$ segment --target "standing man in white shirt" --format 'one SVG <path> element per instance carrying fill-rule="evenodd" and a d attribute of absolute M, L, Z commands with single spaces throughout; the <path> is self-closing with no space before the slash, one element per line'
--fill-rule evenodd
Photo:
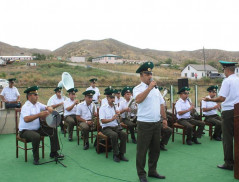
<path fill-rule="evenodd" d="M 196 108 L 189 102 L 188 97 L 190 88 L 186 87 L 183 87 L 176 93 L 180 95 L 180 99 L 176 102 L 175 106 L 177 115 L 177 123 L 186 127 L 186 133 L 187 137 L 186 141 L 187 145 L 192 145 L 192 141 L 193 142 L 196 144 L 200 144 L 202 143 L 198 142 L 197 138 L 201 138 L 201 136 L 205 126 L 205 123 L 199 120 L 193 119 L 191 116 L 191 111 Z M 195 131 L 193 131 L 193 125 L 198 126 L 198 129 Z"/>
<path fill-rule="evenodd" d="M 235 66 L 236 62 L 219 61 L 223 67 L 224 73 L 226 77 L 223 81 L 219 93 L 219 97 L 215 98 L 204 98 L 203 100 L 205 101 L 222 102 L 221 107 L 222 105 L 222 131 L 223 137 L 222 142 L 223 140 L 224 160 L 224 164 L 216 166 L 219 168 L 229 170 L 233 170 L 234 165 L 233 148 L 234 126 L 234 104 L 239 103 L 239 78 L 236 76 L 235 71 Z"/>
<path fill-rule="evenodd" d="M 52 107 L 48 107 L 45 105 L 39 102 L 37 102 L 38 98 L 38 91 L 37 93 L 38 87 L 34 86 L 29 88 L 24 91 L 27 95 L 27 100 L 21 109 L 20 119 L 19 126 L 19 133 L 21 138 L 25 138 L 28 141 L 32 142 L 33 152 L 34 161 L 33 164 L 35 165 L 39 165 L 39 152 L 40 136 L 48 136 L 50 137 L 51 149 L 50 157 L 53 158 L 55 157 L 62 158 L 65 156 L 58 154 L 58 152 L 56 151 L 60 150 L 60 148 L 57 133 L 55 128 L 51 128 L 47 126 L 44 122 L 42 122 L 38 119 L 43 118 L 44 118 L 50 114 L 53 110 L 53 108 Z"/>
<path fill-rule="evenodd" d="M 75 99 L 76 97 L 76 92 L 78 92 L 79 91 L 75 88 L 72 88 L 66 91 L 69 93 L 69 98 L 65 101 L 64 102 L 64 121 L 65 121 L 68 128 L 68 140 L 70 141 L 74 140 L 72 138 L 74 126 L 78 125 L 77 124 L 76 113 L 76 107 L 79 102 L 79 101 Z"/>
<path fill-rule="evenodd" d="M 86 91 L 89 90 L 94 90 L 95 92 L 95 94 L 93 96 L 93 101 L 95 104 L 99 104 L 101 102 L 100 97 L 100 92 L 98 88 L 97 86 L 96 88 L 96 83 L 97 79 L 95 78 L 93 78 L 89 80 L 91 85 L 91 86 L 86 89 Z"/>
<path fill-rule="evenodd" d="M 207 101 L 202 100 L 202 106 L 203 115 L 205 116 L 205 120 L 203 121 L 210 123 L 215 126 L 214 134 L 213 135 L 213 139 L 217 140 L 215 141 L 219 141 L 223 140 L 221 138 L 222 128 L 221 130 L 222 119 L 217 113 L 218 110 L 220 110 L 221 105 L 215 102 L 210 101 L 206 102 Z M 207 97 L 208 98 L 215 98 L 217 91 L 218 87 L 216 86 L 211 86 L 207 88 L 207 90 L 209 94 Z"/>
<path fill-rule="evenodd" d="M 114 104 L 115 98 L 113 94 L 113 90 L 111 89 L 112 90 L 108 90 L 105 92 L 107 96 L 108 103 L 101 106 L 99 111 L 99 115 L 102 129 L 102 133 L 107 136 L 111 139 L 111 143 L 113 150 L 113 160 L 116 162 L 124 161 L 128 161 L 128 160 L 124 155 L 126 152 L 126 145 L 127 135 L 122 129 L 120 126 L 119 121 L 118 122 L 120 112 L 119 111 L 118 107 Z M 120 143 L 118 143 L 118 138 L 120 141 Z"/>
<path fill-rule="evenodd" d="M 51 103 L 51 107 L 57 111 L 61 116 L 61 121 L 60 125 L 61 129 L 61 133 L 65 134 L 64 133 L 64 126 L 63 122 L 64 116 L 63 117 L 64 103 L 65 99 L 61 94 L 62 87 L 57 87 L 54 89 L 56 96 L 52 101 Z"/>
<path fill-rule="evenodd" d="M 5 104 L 5 107 L 6 109 L 11 108 L 20 108 L 21 106 L 20 99 L 20 95 L 17 88 L 14 85 L 14 84 L 16 80 L 15 78 L 10 78 L 12 79 L 8 79 L 9 83 L 9 86 L 3 88 L 3 89 L 0 95 L 1 99 Z"/>
<path fill-rule="evenodd" d="M 118 108 L 120 106 L 120 102 L 124 100 L 123 96 L 122 98 L 121 95 L 121 89 L 116 89 L 114 90 L 115 96 L 115 104 L 117 104 Z"/>
<path fill-rule="evenodd" d="M 151 62 L 146 62 L 137 69 L 136 73 L 140 73 L 141 83 L 133 89 L 133 96 L 138 104 L 137 121 L 138 128 L 137 143 L 136 166 L 140 182 L 147 182 L 145 167 L 147 150 L 149 150 L 148 165 L 149 166 L 148 171 L 148 176 L 160 179 L 165 179 L 165 176 L 159 175 L 156 169 L 158 160 L 160 153 L 160 148 L 161 126 L 161 120 L 163 123 L 163 125 L 167 125 L 167 120 L 164 105 L 164 101 L 161 94 L 156 86 L 156 82 L 152 80 L 152 70 L 155 65 Z"/>
<path fill-rule="evenodd" d="M 95 91 L 93 90 L 88 90 L 84 92 L 83 95 L 85 95 L 85 101 L 77 105 L 76 117 L 78 122 L 80 123 L 79 125 L 83 134 L 84 140 L 84 148 L 82 149 L 86 150 L 89 149 L 89 131 L 94 130 L 95 130 L 97 124 L 94 119 L 97 115 L 97 110 L 96 105 L 92 102 L 93 96 L 95 93 Z"/>
<path fill-rule="evenodd" d="M 105 98 L 101 100 L 101 106 L 102 106 L 108 103 L 107 97 L 108 95 L 107 96 L 108 91 L 112 91 L 109 93 L 114 93 L 114 89 L 110 86 L 106 88 L 105 88 L 104 92 Z"/>

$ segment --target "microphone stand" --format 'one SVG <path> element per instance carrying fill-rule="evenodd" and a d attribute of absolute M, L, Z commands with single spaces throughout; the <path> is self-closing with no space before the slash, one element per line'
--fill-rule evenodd
<path fill-rule="evenodd" d="M 54 160 L 49 161 L 38 164 L 41 165 L 49 163 L 54 162 L 57 164 L 59 163 L 60 164 L 64 167 L 68 167 L 62 163 L 59 159 L 58 157 L 54 157 Z M 57 118 L 56 120 L 57 116 L 58 115 L 54 115 L 53 118 L 55 118 L 55 128 L 54 129 L 56 130 L 56 134 L 58 137 L 57 124 Z M 63 158 L 60 159 L 63 160 Z"/>

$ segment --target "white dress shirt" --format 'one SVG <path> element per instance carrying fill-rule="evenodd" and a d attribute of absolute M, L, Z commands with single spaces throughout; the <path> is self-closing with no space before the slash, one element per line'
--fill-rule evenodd
<path fill-rule="evenodd" d="M 89 90 L 94 90 L 95 92 L 95 94 L 93 96 L 93 100 L 94 102 L 98 102 L 98 97 L 100 96 L 100 92 L 98 88 L 98 87 L 93 88 L 92 86 L 91 86 L 87 88 L 86 91 Z"/>
<path fill-rule="evenodd" d="M 121 96 L 118 100 L 118 97 L 115 96 L 115 105 L 116 103 L 119 108 L 119 106 L 121 101 L 126 100 L 122 97 Z"/>
<path fill-rule="evenodd" d="M 65 99 L 62 95 L 60 99 L 56 96 L 53 100 L 52 99 L 51 105 L 56 105 L 61 103 L 64 102 Z M 63 113 L 64 105 L 63 107 L 64 103 L 63 105 L 59 106 L 56 108 L 55 108 L 60 114 Z"/>
<path fill-rule="evenodd" d="M 93 111 L 93 106 L 94 108 L 94 112 L 97 112 L 97 109 L 94 103 L 94 106 L 92 102 L 88 107 L 86 101 L 83 102 L 77 105 L 76 114 L 77 115 L 78 115 L 82 118 L 86 120 L 92 120 L 92 115 L 94 114 Z"/>
<path fill-rule="evenodd" d="M 76 115 L 76 104 L 71 111 L 68 111 L 65 109 L 73 105 L 75 101 L 74 99 L 73 101 L 69 98 L 65 101 L 64 102 L 64 116 L 72 115 Z"/>
<path fill-rule="evenodd" d="M 138 121 L 147 122 L 156 122 L 160 121 L 161 118 L 160 107 L 161 104 L 164 104 L 164 101 L 161 94 L 158 89 L 154 88 L 153 88 L 144 100 L 144 101 L 138 104 L 138 111 L 137 113 Z M 136 96 L 145 91 L 148 87 L 149 86 L 142 82 L 141 83 L 133 89 L 133 98 L 136 98 Z"/>
<path fill-rule="evenodd" d="M 116 114 L 115 110 L 115 108 L 117 112 L 119 110 L 117 106 L 116 105 L 114 110 L 114 105 L 112 108 L 108 103 L 106 104 L 101 106 L 99 110 L 99 115 L 100 121 L 103 119 L 112 119 L 115 114 Z M 118 123 L 116 119 L 108 123 L 104 123 L 100 122 L 100 123 L 102 127 L 102 128 L 107 127 L 114 127 L 118 126 Z"/>
<path fill-rule="evenodd" d="M 202 107 L 201 105 L 202 109 L 205 108 L 211 108 L 217 105 L 217 103 L 215 102 L 210 101 L 206 101 L 202 100 Z M 206 116 L 215 115 L 217 114 L 217 109 L 215 109 L 205 112 L 202 113 Z M 207 98 L 212 98 L 209 96 L 207 96 Z"/>
<path fill-rule="evenodd" d="M 191 117 L 190 112 L 190 111 L 182 115 L 179 115 L 178 112 L 183 111 L 184 111 L 190 108 L 191 106 L 188 100 L 186 98 L 185 102 L 184 100 L 180 98 L 176 103 L 175 106 L 177 114 L 177 118 L 180 119 L 187 119 Z"/>
<path fill-rule="evenodd" d="M 21 109 L 20 120 L 19 127 L 19 131 L 26 130 L 38 130 L 40 127 L 40 123 L 39 118 L 36 119 L 30 122 L 26 122 L 24 121 L 24 117 L 29 116 L 35 115 L 46 109 L 47 106 L 39 102 L 37 102 L 34 106 L 28 99 L 24 104 Z"/>
<path fill-rule="evenodd" d="M 234 104 L 239 103 L 239 78 L 234 74 L 231 75 L 223 80 L 221 87 L 221 88 L 218 95 L 226 98 L 224 102 L 223 101 L 221 105 L 222 107 L 222 111 L 231 110 L 235 109 L 234 108 Z"/>
<path fill-rule="evenodd" d="M 107 98 L 105 98 L 101 100 L 101 106 L 108 104 L 108 102 Z"/>
<path fill-rule="evenodd" d="M 17 97 L 20 96 L 20 95 L 17 88 L 13 86 L 11 89 L 8 85 L 7 87 L 4 87 L 0 95 L 4 96 L 4 97 L 8 102 L 17 101 Z"/>

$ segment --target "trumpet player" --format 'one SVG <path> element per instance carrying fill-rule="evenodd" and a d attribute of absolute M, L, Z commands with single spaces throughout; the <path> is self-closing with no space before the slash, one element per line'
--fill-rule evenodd
<path fill-rule="evenodd" d="M 202 107 L 201 105 L 203 112 L 204 117 L 205 115 L 205 119 L 204 121 L 212 124 L 215 125 L 215 131 L 214 129 L 213 139 L 217 140 L 215 141 L 219 141 L 223 140 L 221 138 L 222 128 L 221 130 L 222 121 L 221 117 L 217 114 L 217 110 L 221 109 L 220 108 L 220 104 L 219 104 L 215 102 L 210 101 L 206 102 L 207 101 L 202 100 Z M 216 94 L 216 92 L 218 88 L 217 86 L 209 86 L 211 87 L 207 88 L 208 94 L 207 98 L 215 98 Z"/>
<path fill-rule="evenodd" d="M 128 161 L 128 160 L 124 155 L 126 152 L 126 146 L 127 134 L 123 131 L 119 125 L 119 122 L 116 120 L 119 120 L 119 115 L 120 113 L 118 108 L 117 105 L 114 105 L 115 97 L 113 94 L 113 89 L 105 91 L 105 93 L 107 96 L 107 104 L 102 105 L 100 108 L 99 112 L 100 122 L 101 120 L 102 133 L 110 138 L 113 150 L 113 160 L 116 162 L 124 161 Z M 119 145 L 118 143 L 118 138 L 120 141 Z"/>
<path fill-rule="evenodd" d="M 204 122 L 192 118 L 190 114 L 191 114 L 190 112 L 195 109 L 193 105 L 189 102 L 188 97 L 190 88 L 186 87 L 183 87 L 176 93 L 180 95 L 180 99 L 177 101 L 175 106 L 177 115 L 177 122 L 185 127 L 186 127 L 186 132 L 187 136 L 186 143 L 191 146 L 193 141 L 196 144 L 202 144 L 196 139 L 201 137 L 205 125 Z M 198 126 L 198 129 L 195 131 L 193 131 L 193 125 Z"/>
<path fill-rule="evenodd" d="M 74 88 L 72 88 L 66 91 L 69 93 L 69 98 L 65 101 L 64 102 L 64 121 L 65 121 L 68 128 L 68 140 L 70 141 L 74 140 L 72 139 L 73 131 L 73 127 L 77 125 L 76 112 L 76 105 L 80 102 L 76 99 L 76 92 L 78 92 L 78 90 Z"/>
<path fill-rule="evenodd" d="M 93 97 L 93 96 L 95 93 L 95 91 L 93 90 L 88 90 L 82 93 L 85 95 L 85 101 L 77 105 L 76 112 L 76 116 L 77 120 L 80 124 L 79 125 L 81 129 L 84 139 L 84 148 L 82 149 L 86 150 L 89 149 L 89 132 L 90 130 L 94 130 L 96 126 L 94 119 L 97 115 L 96 105 L 92 103 Z"/>

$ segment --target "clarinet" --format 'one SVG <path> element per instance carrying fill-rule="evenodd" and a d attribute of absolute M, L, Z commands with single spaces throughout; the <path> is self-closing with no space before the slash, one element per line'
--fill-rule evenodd
<path fill-rule="evenodd" d="M 119 117 L 119 113 L 118 115 L 118 118 L 116 119 L 118 124 L 119 129 L 122 130 L 123 129 L 120 123 Z M 116 104 L 113 102 L 113 103 L 115 114 L 117 114 L 116 111 L 116 107 L 114 106 L 118 104 Z"/>

